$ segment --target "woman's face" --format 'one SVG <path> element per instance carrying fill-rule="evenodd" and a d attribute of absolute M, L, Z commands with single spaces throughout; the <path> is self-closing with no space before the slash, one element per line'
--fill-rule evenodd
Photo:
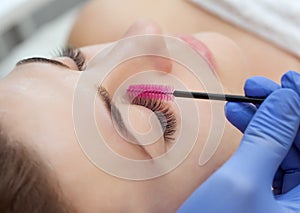
<path fill-rule="evenodd" d="M 116 120 L 111 114 L 104 99 L 100 94 L 106 93 L 103 88 L 114 98 L 117 90 L 125 82 L 130 81 L 135 82 L 134 77 L 141 76 L 135 79 L 147 78 L 159 84 L 166 82 L 176 87 L 177 83 L 171 79 L 176 79 L 188 89 L 195 90 L 201 90 L 203 85 L 184 67 L 167 59 L 151 57 L 124 62 L 118 66 L 97 86 L 78 87 L 78 83 L 85 71 L 79 71 L 78 62 L 66 56 L 46 60 L 28 60 L 16 66 L 14 70 L 4 79 L 0 83 L 1 120 L 5 132 L 13 139 L 20 141 L 26 145 L 34 148 L 55 173 L 64 194 L 80 211 L 93 212 L 105 211 L 152 212 L 174 212 L 193 190 L 226 161 L 235 150 L 241 137 L 233 127 L 226 123 L 221 143 L 212 158 L 204 165 L 200 166 L 199 161 L 200 154 L 209 135 L 212 122 L 222 118 L 213 118 L 210 102 L 206 101 L 182 99 L 167 103 L 164 107 L 170 108 L 176 123 L 171 141 L 162 135 L 162 129 L 159 121 L 151 110 L 138 105 L 131 105 L 127 103 L 115 103 L 126 126 L 139 143 L 135 144 L 128 141 L 116 126 Z M 103 137 L 110 149 L 127 159 L 132 159 L 137 161 L 154 159 L 163 155 L 172 161 L 170 151 L 175 145 L 182 129 L 195 129 L 197 136 L 191 151 L 182 162 L 170 171 L 156 177 L 143 180 L 130 180 L 109 174 L 96 166 L 82 148 L 82 141 L 78 140 L 73 113 L 75 92 L 79 91 L 88 94 L 98 94 L 94 101 L 95 110 L 94 117 L 97 124 L 99 134 Z M 184 35 L 179 37 L 207 60 L 217 76 L 226 92 L 241 94 L 243 84 L 247 71 L 247 64 L 239 48 L 230 40 L 218 34 L 210 33 L 200 33 L 192 36 Z M 160 33 L 159 27 L 152 23 L 145 24 L 135 23 L 130 28 L 124 37 L 149 33 Z M 110 44 L 101 44 L 80 49 L 88 64 L 100 50 Z M 157 136 L 154 143 L 142 146 L 143 140 L 147 140 L 149 131 Z M 181 112 L 181 104 L 190 104 L 195 106 L 197 113 L 191 111 Z M 189 124 L 191 117 L 201 117 L 200 128 L 194 128 L 193 123 Z M 160 161 L 154 161 L 155 167 L 162 167 L 167 165 L 159 165 Z M 124 168 L 132 173 L 137 172 L 134 168 Z M 90 124 L 81 123 L 82 128 L 89 128 Z M 115 165 L 111 162 L 111 166 L 121 170 L 121 165 Z M 144 69 L 150 70 L 143 75 Z M 162 44 L 161 46 L 167 50 L 168 48 Z M 121 49 L 117 51 L 123 52 L 127 50 Z M 221 101 L 217 105 L 224 106 Z"/>

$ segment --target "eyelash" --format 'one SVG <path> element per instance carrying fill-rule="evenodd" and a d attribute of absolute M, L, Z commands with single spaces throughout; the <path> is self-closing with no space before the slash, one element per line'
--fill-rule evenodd
<path fill-rule="evenodd" d="M 145 107 L 153 111 L 156 115 L 158 119 L 161 124 L 164 134 L 164 138 L 166 142 L 173 142 L 174 140 L 174 136 L 176 129 L 176 125 L 177 123 L 175 115 L 173 111 L 171 110 L 166 102 L 155 99 L 147 99 L 139 97 L 137 97 L 133 99 L 131 103 L 136 105 L 140 105 Z"/>
<path fill-rule="evenodd" d="M 75 63 L 77 66 L 79 71 L 81 71 L 85 70 L 86 63 L 86 59 L 84 55 L 79 49 L 67 46 L 63 48 L 58 51 L 58 56 L 61 57 L 68 57 L 72 59 Z"/>

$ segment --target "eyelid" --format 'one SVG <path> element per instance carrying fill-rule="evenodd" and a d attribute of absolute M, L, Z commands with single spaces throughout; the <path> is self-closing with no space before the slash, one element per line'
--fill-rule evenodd
<path fill-rule="evenodd" d="M 162 127 L 164 134 L 164 138 L 166 142 L 172 142 L 175 140 L 174 135 L 176 131 L 177 125 L 177 120 L 175 114 L 176 113 L 172 110 L 170 105 L 166 102 L 157 100 L 158 99 L 147 99 L 137 96 L 131 101 L 131 105 L 132 104 L 143 106 L 149 109 L 154 112 L 158 119 Z"/>
<path fill-rule="evenodd" d="M 68 46 L 59 50 L 58 54 L 56 55 L 59 57 L 67 57 L 73 60 L 75 63 L 79 71 L 81 71 L 85 70 L 86 66 L 86 58 L 85 56 L 79 48 L 75 48 Z"/>
<path fill-rule="evenodd" d="M 15 64 L 17 65 L 15 66 L 19 66 L 24 64 L 33 63 L 38 63 L 38 62 L 42 63 L 46 63 L 62 66 L 69 69 L 71 68 L 67 65 L 59 61 L 51 59 L 39 57 L 31 57 L 33 58 L 29 58 L 21 60 Z"/>
<path fill-rule="evenodd" d="M 68 68 L 69 69 L 73 71 L 80 71 L 77 64 L 76 64 L 74 60 L 69 57 L 65 56 L 61 57 L 56 57 L 51 60 L 53 60 L 58 61 L 67 66 Z"/>
<path fill-rule="evenodd" d="M 119 110 L 114 104 L 111 100 L 110 94 L 108 92 L 102 85 L 98 86 L 98 93 L 105 104 L 108 112 L 110 113 L 112 119 L 114 119 L 117 125 L 117 126 L 122 133 L 128 137 L 126 138 L 131 138 L 135 141 L 137 141 L 134 137 L 128 130 L 126 126 L 125 126 L 121 115 Z M 143 151 L 146 155 L 147 157 L 151 158 L 151 155 L 145 150 L 143 146 L 138 146 L 142 152 Z"/>
<path fill-rule="evenodd" d="M 59 57 L 67 57 L 74 61 L 79 71 L 83 71 L 85 69 L 86 65 L 86 59 L 84 54 L 78 49 L 67 47 L 67 48 L 60 49 L 58 54 L 55 54 Z M 70 69 L 73 69 L 67 63 L 63 63 L 63 62 L 57 59 L 50 59 L 42 57 L 33 57 L 29 58 L 23 59 L 16 63 L 16 66 L 19 66 L 24 64 L 35 63 L 45 63 L 57 65 Z"/>

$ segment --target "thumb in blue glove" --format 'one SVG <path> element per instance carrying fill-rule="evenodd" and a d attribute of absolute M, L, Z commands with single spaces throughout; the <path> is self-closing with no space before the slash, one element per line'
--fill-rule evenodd
<path fill-rule="evenodd" d="M 223 212 L 251 212 L 261 213 L 270 212 L 274 213 L 281 212 L 295 212 L 300 211 L 300 207 L 299 202 L 292 203 L 295 205 L 287 205 L 290 201 L 293 202 L 300 199 L 300 187 L 296 188 L 284 196 L 276 199 L 272 194 L 271 186 L 275 173 L 291 146 L 298 129 L 300 117 L 300 102 L 298 94 L 290 89 L 278 89 L 270 95 L 268 97 L 259 108 L 248 125 L 240 146 L 235 154 L 218 170 L 193 193 L 186 201 L 179 210 L 179 212 L 204 212 L 208 213 Z"/>

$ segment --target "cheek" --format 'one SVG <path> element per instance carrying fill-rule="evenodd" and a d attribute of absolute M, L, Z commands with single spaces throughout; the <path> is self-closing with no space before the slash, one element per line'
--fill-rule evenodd
<path fill-rule="evenodd" d="M 245 56 L 241 48 L 230 39 L 220 34 L 214 33 L 198 33 L 195 37 L 200 40 L 204 42 L 210 50 L 212 52 L 216 67 L 216 71 L 219 78 L 225 88 L 230 92 L 243 93 L 243 86 L 246 79 L 250 75 L 249 69 L 249 65 Z"/>

